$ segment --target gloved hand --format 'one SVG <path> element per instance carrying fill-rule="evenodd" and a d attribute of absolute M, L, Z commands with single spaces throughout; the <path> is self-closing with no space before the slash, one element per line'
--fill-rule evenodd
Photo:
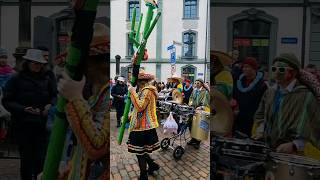
<path fill-rule="evenodd" d="M 62 96 L 68 100 L 69 101 L 81 99 L 83 99 L 83 94 L 82 94 L 85 83 L 85 77 L 83 77 L 81 81 L 78 81 L 72 80 L 66 72 L 64 72 L 62 73 L 62 77 L 59 81 L 58 86 L 58 90 L 61 96 Z"/>
<path fill-rule="evenodd" d="M 131 84 L 128 84 L 128 91 L 131 93 L 136 92 L 136 87 L 131 86 Z"/>

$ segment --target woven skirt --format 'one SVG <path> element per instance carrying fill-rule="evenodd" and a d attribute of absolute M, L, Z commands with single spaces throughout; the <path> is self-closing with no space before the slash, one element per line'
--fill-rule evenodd
<path fill-rule="evenodd" d="M 152 153 L 152 152 L 157 150 L 160 149 L 160 142 L 159 142 L 157 134 L 156 129 L 149 129 L 151 130 L 139 131 L 132 131 L 130 132 L 127 144 L 128 146 L 128 152 L 142 155 L 143 154 L 148 153 Z"/>

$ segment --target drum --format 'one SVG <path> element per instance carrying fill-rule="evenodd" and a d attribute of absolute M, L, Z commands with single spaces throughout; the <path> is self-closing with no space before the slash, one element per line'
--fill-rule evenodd
<path fill-rule="evenodd" d="M 184 105 L 177 105 L 176 107 L 176 111 L 177 111 L 181 114 L 194 114 L 194 108 L 192 106 Z"/>
<path fill-rule="evenodd" d="M 209 135 L 210 125 L 209 119 L 210 113 L 203 111 L 198 111 L 200 112 L 195 112 L 197 113 L 193 116 L 191 132 L 191 137 L 198 140 L 207 140 Z"/>
<path fill-rule="evenodd" d="M 251 139 L 241 139 L 229 138 L 217 136 L 214 136 L 212 140 L 212 145 L 214 152 L 222 156 L 227 156 L 232 157 L 238 159 L 252 160 L 259 161 L 263 161 L 267 159 L 267 155 L 270 150 L 265 144 L 265 143 L 259 141 L 255 141 Z"/>
<path fill-rule="evenodd" d="M 161 90 L 158 94 L 158 100 L 163 100 L 163 101 L 167 99 L 170 95 L 170 92 L 172 91 L 166 90 Z"/>
<path fill-rule="evenodd" d="M 172 107 L 173 106 L 171 102 L 163 101 L 157 101 L 157 105 L 160 112 L 165 113 L 169 113 L 171 111 Z"/>
<path fill-rule="evenodd" d="M 265 160 L 267 159 L 267 155 L 270 150 L 265 145 L 263 142 L 256 141 L 249 139 L 242 139 L 228 138 L 212 134 L 211 139 L 211 147 L 210 151 L 212 159 L 211 162 L 216 168 L 212 170 L 216 176 L 223 176 L 223 179 L 230 179 L 235 180 L 242 179 L 254 179 L 256 180 L 264 178 L 265 174 Z"/>
<path fill-rule="evenodd" d="M 265 180 L 282 180 L 286 179 L 295 180 L 316 180 L 320 179 L 320 161 L 305 157 L 291 154 L 275 153 L 271 152 L 273 153 L 270 153 L 270 159 L 268 162 L 266 167 L 267 171 L 265 176 Z"/>

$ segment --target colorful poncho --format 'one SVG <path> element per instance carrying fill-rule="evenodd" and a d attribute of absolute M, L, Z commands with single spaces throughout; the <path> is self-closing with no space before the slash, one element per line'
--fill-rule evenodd
<path fill-rule="evenodd" d="M 201 106 L 210 107 L 210 96 L 208 91 L 203 87 L 199 88 L 201 89 L 194 89 L 189 99 L 189 106 L 192 106 L 196 108 Z"/>
<path fill-rule="evenodd" d="M 320 148 L 320 116 L 319 105 L 315 97 L 307 87 L 297 82 L 291 92 L 286 91 L 279 91 L 279 88 L 271 88 L 267 90 L 262 98 L 260 105 L 255 116 L 256 124 L 260 124 L 257 129 L 261 130 L 265 129 L 264 134 L 265 132 L 266 142 L 273 148 L 277 148 L 281 143 L 291 142 L 296 139 L 304 139 L 312 143 L 316 147 Z"/>
<path fill-rule="evenodd" d="M 156 113 L 156 104 L 157 92 L 156 87 L 152 86 L 148 85 L 150 86 L 145 87 L 138 93 L 132 91 L 130 97 L 134 108 L 131 114 L 131 119 L 129 128 L 129 132 L 132 131 L 142 131 L 159 127 L 159 126 Z"/>
<path fill-rule="evenodd" d="M 101 90 L 98 95 L 90 98 L 88 103 L 84 100 L 80 100 L 72 101 L 68 103 L 66 113 L 71 127 L 78 141 L 78 146 L 74 147 L 74 152 L 72 158 L 71 166 L 71 170 L 68 177 L 68 180 L 86 180 L 90 175 L 90 178 L 99 179 L 95 176 L 103 176 L 108 173 L 110 167 L 103 167 L 95 165 L 94 161 L 100 159 L 99 163 L 100 162 L 104 162 L 108 164 L 107 160 L 109 156 L 109 139 L 110 129 L 109 121 L 110 117 L 108 111 L 107 113 L 109 98 L 109 94 L 108 87 L 104 86 Z"/>

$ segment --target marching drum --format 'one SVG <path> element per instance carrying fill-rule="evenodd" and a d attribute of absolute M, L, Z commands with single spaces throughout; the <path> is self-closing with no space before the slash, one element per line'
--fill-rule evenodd
<path fill-rule="evenodd" d="M 158 108 L 161 112 L 168 113 L 170 112 L 172 107 L 172 103 L 171 102 L 163 101 L 157 101 L 158 103 Z"/>
<path fill-rule="evenodd" d="M 197 113 L 193 116 L 191 132 L 191 137 L 198 140 L 207 140 L 209 135 L 210 125 L 209 119 L 210 113 L 203 111 L 198 111 L 200 112 L 195 112 Z"/>
<path fill-rule="evenodd" d="M 265 180 L 284 180 L 288 179 L 293 180 L 313 180 L 320 179 L 320 161 L 305 157 L 291 154 L 275 153 L 270 153 L 270 161 L 268 162 L 266 167 L 267 171 L 265 176 Z"/>
<path fill-rule="evenodd" d="M 245 179 L 255 179 L 255 180 L 264 178 L 265 172 L 264 165 L 267 158 L 268 149 L 263 142 L 260 142 L 249 139 L 243 139 L 227 138 L 219 136 L 212 135 L 211 140 L 211 148 L 210 152 L 211 153 L 213 167 L 211 171 L 213 172 L 213 176 L 219 177 L 223 176 L 224 179 L 240 180 Z"/>
<path fill-rule="evenodd" d="M 176 111 L 182 112 L 180 113 L 182 114 L 193 114 L 194 112 L 194 108 L 192 106 L 184 105 L 177 105 L 176 107 Z"/>
<path fill-rule="evenodd" d="M 169 97 L 170 97 L 171 90 L 161 90 L 158 94 L 158 100 L 165 100 Z"/>
<path fill-rule="evenodd" d="M 212 145 L 215 152 L 223 156 L 228 156 L 241 159 L 247 159 L 263 161 L 267 159 L 267 155 L 270 151 L 265 144 L 265 143 L 259 141 L 255 141 L 250 139 L 243 139 L 227 138 L 223 137 L 215 136 L 212 141 Z"/>

